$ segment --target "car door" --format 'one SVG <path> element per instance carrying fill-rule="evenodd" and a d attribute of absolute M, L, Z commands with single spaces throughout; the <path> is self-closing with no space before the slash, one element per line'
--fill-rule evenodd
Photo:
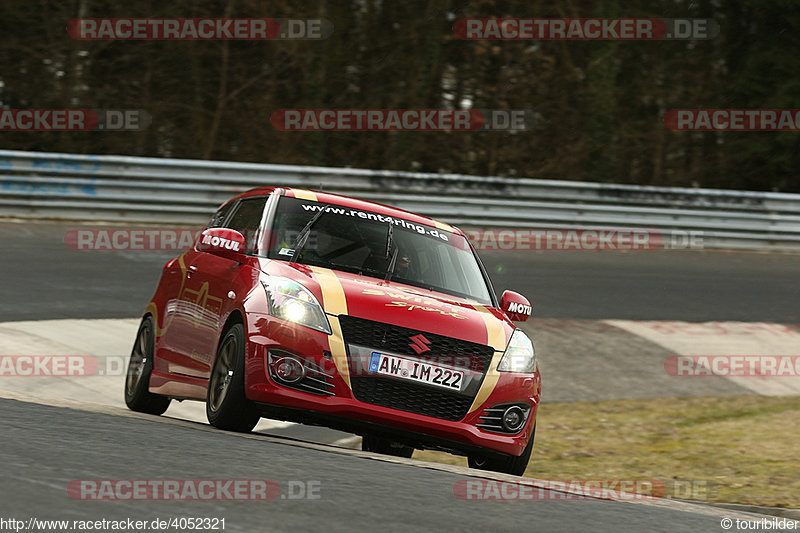
<path fill-rule="evenodd" d="M 178 261 L 173 262 L 169 274 L 175 277 L 175 293 L 169 300 L 164 310 L 164 323 L 169 325 L 159 339 L 159 358 L 166 366 L 161 369 L 172 373 L 198 377 L 204 375 L 207 362 L 203 362 L 200 354 L 207 351 L 202 345 L 200 330 L 204 327 L 203 318 L 219 299 L 215 294 L 208 295 L 208 287 L 204 288 L 195 275 L 202 262 L 202 254 L 193 248 L 181 255 Z M 222 206 L 211 219 L 207 227 L 221 227 L 230 216 L 238 202 L 229 202 Z"/>
<path fill-rule="evenodd" d="M 238 300 L 248 293 L 258 278 L 248 271 L 253 269 L 236 261 L 209 253 L 194 250 L 185 256 L 187 280 L 181 298 L 182 306 L 185 316 L 182 322 L 184 326 L 181 342 L 190 360 L 191 375 L 208 379 L 216 354 L 217 347 L 226 319 Z M 226 227 L 240 232 L 245 236 L 247 243 L 246 254 L 254 253 L 255 243 L 263 218 L 267 196 L 242 199 L 234 206 L 231 215 L 218 227 Z"/>

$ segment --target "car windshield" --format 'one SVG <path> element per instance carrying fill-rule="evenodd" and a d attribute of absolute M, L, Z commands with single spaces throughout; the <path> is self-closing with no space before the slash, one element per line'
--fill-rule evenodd
<path fill-rule="evenodd" d="M 290 262 L 296 251 L 294 247 L 301 233 L 321 210 L 325 210 L 312 225 L 306 239 L 301 239 L 296 262 L 360 274 L 381 279 L 386 279 L 465 298 L 487 305 L 491 304 L 490 293 L 476 258 L 464 237 L 441 229 L 373 212 L 293 198 L 282 197 L 277 207 L 272 230 L 273 239 L 267 257 Z"/>

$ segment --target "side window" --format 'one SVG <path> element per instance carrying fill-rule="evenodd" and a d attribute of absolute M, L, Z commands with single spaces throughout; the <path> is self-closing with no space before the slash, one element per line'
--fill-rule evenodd
<path fill-rule="evenodd" d="M 217 211 L 212 217 L 208 224 L 208 228 L 212 228 L 221 227 L 236 202 L 229 202 L 217 210 Z"/>
<path fill-rule="evenodd" d="M 244 236 L 247 243 L 246 253 L 251 253 L 254 251 L 264 210 L 268 197 L 260 197 L 242 200 L 239 204 L 229 221 L 225 227 L 238 231 Z"/>

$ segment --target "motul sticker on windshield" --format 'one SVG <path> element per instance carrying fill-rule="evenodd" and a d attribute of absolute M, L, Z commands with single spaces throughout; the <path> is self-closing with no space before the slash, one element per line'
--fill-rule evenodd
<path fill-rule="evenodd" d="M 509 303 L 507 311 L 513 313 L 519 313 L 524 314 L 530 316 L 532 312 L 532 306 L 512 301 Z"/>
<path fill-rule="evenodd" d="M 204 235 L 202 239 L 202 244 L 210 245 L 211 247 L 218 248 L 223 248 L 229 250 L 236 251 L 240 251 L 240 243 L 230 239 L 228 239 L 214 235 Z"/>

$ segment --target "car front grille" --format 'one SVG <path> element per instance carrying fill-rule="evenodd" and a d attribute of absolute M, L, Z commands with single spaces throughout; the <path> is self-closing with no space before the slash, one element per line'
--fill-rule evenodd
<path fill-rule="evenodd" d="M 406 355 L 422 359 L 451 358 L 457 363 L 461 360 L 468 359 L 468 368 L 473 371 L 484 373 L 490 362 L 494 352 L 492 347 L 435 334 L 349 316 L 340 316 L 340 322 L 346 343 L 368 347 L 380 351 L 393 353 L 399 355 Z M 421 333 L 430 341 L 429 351 L 419 356 L 410 346 L 410 337 L 414 336 Z M 467 366 L 456 364 L 455 366 Z"/>
<path fill-rule="evenodd" d="M 439 335 L 349 316 L 339 316 L 345 341 L 348 346 L 357 345 L 373 350 L 407 356 L 457 367 L 478 374 L 481 381 L 494 353 L 492 347 Z M 355 399 L 363 402 L 399 410 L 452 421 L 462 420 L 472 404 L 477 388 L 469 395 L 388 377 L 353 373 L 350 378 Z M 411 337 L 421 333 L 429 342 L 429 351 L 419 355 L 409 346 Z M 351 368 L 355 368 L 354 361 L 350 358 Z"/>
<path fill-rule="evenodd" d="M 461 420 L 466 414 L 474 398 L 437 390 L 433 388 L 397 380 L 371 377 L 352 377 L 351 381 L 355 398 L 362 402 L 452 421 Z"/>

